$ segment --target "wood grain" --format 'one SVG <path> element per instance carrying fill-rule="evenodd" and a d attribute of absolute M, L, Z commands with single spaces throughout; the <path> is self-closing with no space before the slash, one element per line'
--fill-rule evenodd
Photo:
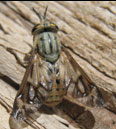
<path fill-rule="evenodd" d="M 8 121 L 14 99 L 18 88 L 24 75 L 25 69 L 17 63 L 17 61 L 13 54 L 4 48 L 7 47 L 13 48 L 21 51 L 27 54 L 31 49 L 30 45 L 32 46 L 33 44 L 31 32 L 32 27 L 36 24 L 39 23 L 39 19 L 35 13 L 33 12 L 32 7 L 36 8 L 42 15 L 44 11 L 46 6 L 48 5 L 48 10 L 47 15 L 49 20 L 57 24 L 60 29 L 59 35 L 61 40 L 67 48 L 71 53 L 75 59 L 81 66 L 88 75 L 101 90 L 107 104 L 107 109 L 89 108 L 83 106 L 79 108 L 77 105 L 77 110 L 81 109 L 83 113 L 79 116 L 77 121 L 72 118 L 68 113 L 63 113 L 62 106 L 60 108 L 56 107 L 55 110 L 58 110 L 57 115 L 42 114 L 37 120 L 47 129 L 76 129 L 80 128 L 89 129 L 115 129 L 116 127 L 115 123 L 116 117 L 116 53 L 116 1 L 93 2 L 89 1 L 88 2 L 58 1 L 57 2 L 51 1 L 37 1 L 33 2 L 29 1 L 28 2 L 22 1 L 23 2 L 18 1 L 2 2 L 1 0 L 0 5 L 0 116 L 4 116 L 0 118 L 0 129 L 9 129 Z M 18 55 L 23 61 L 24 55 L 17 52 Z M 88 117 L 88 114 L 92 114 L 92 117 L 87 121 L 84 119 Z M 84 123 L 91 123 L 91 119 L 95 121 L 94 125 L 90 124 L 91 126 Z M 68 100 L 72 101 L 68 97 L 64 102 Z M 66 105 L 64 105 L 64 110 L 68 110 L 66 109 Z M 81 105 L 75 102 L 72 104 Z M 105 116 L 109 116 L 107 120 Z M 79 127 L 80 125 L 84 125 L 83 127 Z M 88 112 L 84 111 L 87 108 Z M 59 113 L 60 117 L 57 117 Z M 64 119 L 60 118 L 64 116 Z M 80 123 L 78 122 L 80 119 Z M 71 101 L 70 105 L 71 107 Z"/>

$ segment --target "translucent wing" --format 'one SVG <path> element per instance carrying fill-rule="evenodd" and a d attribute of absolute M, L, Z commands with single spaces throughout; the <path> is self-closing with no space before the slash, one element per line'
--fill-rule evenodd
<path fill-rule="evenodd" d="M 98 87 L 96 87 L 96 86 L 84 71 L 71 55 L 65 47 L 61 48 L 63 49 L 63 51 L 66 55 L 69 60 L 69 64 L 70 63 L 73 70 L 73 71 L 70 73 L 75 73 L 73 78 L 73 74 L 72 75 L 72 84 L 73 84 L 71 88 L 71 86 L 68 88 L 72 90 L 72 95 L 74 98 L 79 100 L 85 104 L 92 106 L 97 106 L 97 105 L 99 106 L 104 105 L 104 100 L 102 95 Z"/>
<path fill-rule="evenodd" d="M 47 93 L 42 87 L 38 85 L 39 83 L 39 77 L 38 72 L 39 66 L 37 66 L 38 64 L 39 59 L 38 55 L 34 54 L 36 55 L 32 55 L 28 65 L 23 79 L 21 85 L 17 94 L 15 98 L 14 104 L 13 106 L 13 110 L 9 120 L 9 122 L 11 129 L 20 129 L 26 126 L 27 126 L 25 122 L 28 118 L 28 117 L 32 115 L 39 109 L 43 102 L 45 98 Z"/>

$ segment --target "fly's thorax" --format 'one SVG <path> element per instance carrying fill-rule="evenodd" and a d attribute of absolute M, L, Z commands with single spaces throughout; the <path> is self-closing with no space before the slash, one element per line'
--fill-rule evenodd
<path fill-rule="evenodd" d="M 54 62 L 57 61 L 58 58 L 61 50 L 61 46 L 60 41 L 57 34 L 53 32 L 44 32 L 42 33 L 41 33 L 37 35 L 35 35 L 34 40 L 35 47 L 39 50 L 38 51 L 42 57 L 46 58 L 44 59 L 50 62 Z"/>

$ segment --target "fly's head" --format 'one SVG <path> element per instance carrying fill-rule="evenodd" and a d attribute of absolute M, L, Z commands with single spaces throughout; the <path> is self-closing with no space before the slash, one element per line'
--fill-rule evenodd
<path fill-rule="evenodd" d="M 59 29 L 57 25 L 53 23 L 49 23 L 51 22 L 47 21 L 46 16 L 48 6 L 47 6 L 44 13 L 44 16 L 42 17 L 37 13 L 35 9 L 33 9 L 34 11 L 38 16 L 40 20 L 40 24 L 36 24 L 32 29 L 32 33 L 34 37 L 35 35 L 38 34 L 39 34 L 43 32 L 52 32 L 57 33 Z"/>

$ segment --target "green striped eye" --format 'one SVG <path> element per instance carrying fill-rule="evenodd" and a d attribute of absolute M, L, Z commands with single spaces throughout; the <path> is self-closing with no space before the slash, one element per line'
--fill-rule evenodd
<path fill-rule="evenodd" d="M 58 26 L 52 23 L 49 25 L 52 27 L 56 27 L 54 28 L 59 29 Z"/>
<path fill-rule="evenodd" d="M 45 24 L 46 23 L 42 24 L 38 24 L 33 27 L 32 32 L 33 36 L 37 31 L 39 35 L 39 33 L 50 31 L 48 32 L 57 32 L 59 30 L 58 26 L 53 23 L 49 23 Z"/>
<path fill-rule="evenodd" d="M 42 25 L 39 24 L 35 25 L 32 29 L 32 35 L 34 32 L 38 27 L 39 26 L 40 26 Z"/>
<path fill-rule="evenodd" d="M 54 24 L 50 24 L 50 26 L 55 27 L 57 26 Z"/>

